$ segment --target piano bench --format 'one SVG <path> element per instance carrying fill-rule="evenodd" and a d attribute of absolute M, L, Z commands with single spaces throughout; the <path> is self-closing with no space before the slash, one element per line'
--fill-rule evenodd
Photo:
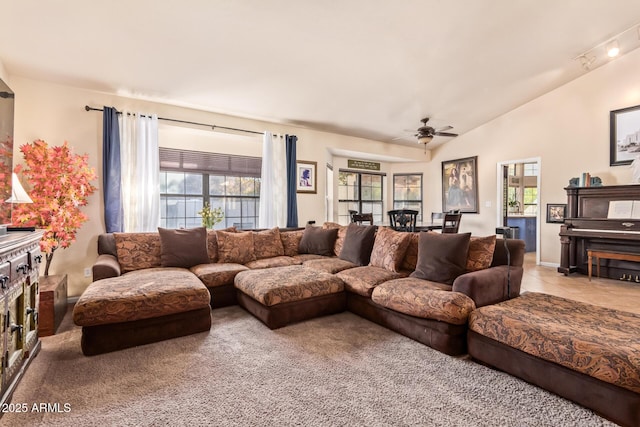
<path fill-rule="evenodd" d="M 592 275 L 592 258 L 595 257 L 596 261 L 596 272 L 598 279 L 600 276 L 600 259 L 607 259 L 629 261 L 636 262 L 640 262 L 640 254 L 637 254 L 625 252 L 617 252 L 611 251 L 597 250 L 587 249 L 588 261 L 588 277 L 590 282 Z"/>

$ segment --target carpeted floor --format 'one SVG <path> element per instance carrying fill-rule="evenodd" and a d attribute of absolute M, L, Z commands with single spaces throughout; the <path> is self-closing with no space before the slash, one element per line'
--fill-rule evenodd
<path fill-rule="evenodd" d="M 352 314 L 346 313 L 320 318 L 271 331 L 242 309 L 237 306 L 213 310 L 213 325 L 210 332 L 98 356 L 84 357 L 80 350 L 80 329 L 72 325 L 69 312 L 56 336 L 42 338 L 42 350 L 29 368 L 14 395 L 12 403 L 27 403 L 28 413 L 4 413 L 0 425 L 93 426 L 172 426 L 329 425 L 367 426 L 386 425 L 455 426 L 591 426 L 613 425 L 590 411 L 510 376 L 462 358 L 452 358 Z M 30 412 L 34 403 L 59 403 L 60 412 Z"/>

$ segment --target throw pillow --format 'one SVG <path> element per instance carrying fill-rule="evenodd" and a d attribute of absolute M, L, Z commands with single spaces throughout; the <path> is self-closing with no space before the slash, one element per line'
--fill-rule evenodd
<path fill-rule="evenodd" d="M 117 258 L 123 273 L 141 269 L 157 267 L 161 266 L 161 246 L 159 234 L 154 232 L 137 232 L 133 233 L 114 233 L 114 237 L 116 245 Z"/>
<path fill-rule="evenodd" d="M 299 254 L 298 250 L 300 242 L 304 232 L 304 230 L 294 230 L 292 231 L 284 231 L 280 233 L 281 238 L 284 250 L 284 255 L 289 256 L 295 256 Z"/>
<path fill-rule="evenodd" d="M 333 252 L 337 256 L 339 256 L 342 250 L 344 242 L 345 236 L 346 238 L 347 227 L 333 222 L 325 222 L 322 227 L 324 229 L 334 229 L 334 228 L 338 230 L 337 237 L 335 241 Z"/>
<path fill-rule="evenodd" d="M 279 227 L 276 227 L 271 229 L 257 232 L 253 232 L 254 244 L 254 255 L 257 260 L 266 258 L 270 258 L 284 255 L 284 248 L 281 239 Z"/>
<path fill-rule="evenodd" d="M 255 260 L 254 249 L 254 237 L 252 232 L 233 232 L 217 231 L 218 253 L 218 259 L 220 263 L 232 263 L 243 264 Z"/>
<path fill-rule="evenodd" d="M 199 227 L 188 229 L 169 229 L 158 227 L 161 245 L 161 266 L 166 267 L 177 267 L 188 268 L 200 264 L 206 264 L 210 262 L 207 249 L 207 230 L 203 227 Z"/>
<path fill-rule="evenodd" d="M 347 228 L 343 246 L 339 256 L 340 259 L 352 262 L 357 265 L 364 266 L 369 264 L 371 254 L 375 240 L 375 236 L 376 226 L 360 226 L 352 222 Z"/>
<path fill-rule="evenodd" d="M 401 268 L 408 271 L 412 271 L 416 269 L 418 254 L 418 245 L 420 232 L 413 232 L 409 233 L 411 237 L 405 254 Z"/>
<path fill-rule="evenodd" d="M 373 248 L 370 259 L 370 266 L 381 267 L 393 272 L 398 272 L 410 241 L 410 233 L 400 232 L 394 230 L 388 227 L 379 227 L 377 231 Z"/>
<path fill-rule="evenodd" d="M 415 271 L 409 276 L 440 283 L 451 284 L 460 275 L 466 273 L 466 264 L 471 233 L 442 234 L 438 233 L 421 233 L 419 238 L 418 257 L 417 265 Z"/>
<path fill-rule="evenodd" d="M 216 263 L 218 260 L 218 250 L 217 237 L 216 230 L 208 229 L 207 232 L 207 238 L 209 259 L 211 263 Z M 237 230 L 234 226 L 219 230 L 221 231 L 236 232 Z"/>
<path fill-rule="evenodd" d="M 496 243 L 496 235 L 491 235 L 486 237 L 471 237 L 469 245 L 469 250 L 466 265 L 466 270 L 471 272 L 489 268 L 492 264 Z"/>
<path fill-rule="evenodd" d="M 313 254 L 327 256 L 333 256 L 334 247 L 337 236 L 338 230 L 337 228 L 329 229 L 324 229 L 307 225 L 301 239 L 298 252 L 302 254 Z"/>

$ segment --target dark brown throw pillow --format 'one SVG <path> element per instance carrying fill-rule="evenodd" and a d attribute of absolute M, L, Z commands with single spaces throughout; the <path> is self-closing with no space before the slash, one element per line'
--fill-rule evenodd
<path fill-rule="evenodd" d="M 301 254 L 313 254 L 327 256 L 333 256 L 334 252 L 334 245 L 337 237 L 338 229 L 324 229 L 317 227 L 307 225 L 300 241 L 298 252 Z"/>
<path fill-rule="evenodd" d="M 376 226 L 361 226 L 354 223 L 351 223 L 347 228 L 346 234 L 341 252 L 340 253 L 339 258 L 353 263 L 362 266 L 368 265 L 370 261 L 371 252 L 373 248 L 375 240 L 375 236 Z"/>
<path fill-rule="evenodd" d="M 158 230 L 160 236 L 161 246 L 161 266 L 166 267 L 177 267 L 188 268 L 200 264 L 205 264 L 210 262 L 207 248 L 207 232 L 204 227 L 200 227 L 189 229 L 167 229 L 159 227 Z"/>
<path fill-rule="evenodd" d="M 418 256 L 417 267 L 410 277 L 414 277 L 440 283 L 452 284 L 455 279 L 466 272 L 466 265 L 471 233 L 443 234 L 422 232 L 419 237 Z"/>

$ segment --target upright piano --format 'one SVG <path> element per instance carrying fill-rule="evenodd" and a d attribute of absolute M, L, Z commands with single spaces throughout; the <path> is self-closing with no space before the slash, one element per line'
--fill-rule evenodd
<path fill-rule="evenodd" d="M 608 219 L 609 202 L 627 200 L 640 201 L 640 185 L 617 185 L 615 186 L 587 187 L 569 187 L 565 188 L 568 200 L 566 217 L 559 234 L 561 243 L 561 259 L 558 271 L 567 275 L 574 272 L 578 272 L 584 274 L 588 274 L 588 260 L 587 253 L 588 249 L 616 252 L 626 252 L 640 255 L 640 219 Z M 640 282 L 640 263 L 629 261 L 602 259 L 600 270 L 600 276 L 615 279 L 631 280 Z"/>

